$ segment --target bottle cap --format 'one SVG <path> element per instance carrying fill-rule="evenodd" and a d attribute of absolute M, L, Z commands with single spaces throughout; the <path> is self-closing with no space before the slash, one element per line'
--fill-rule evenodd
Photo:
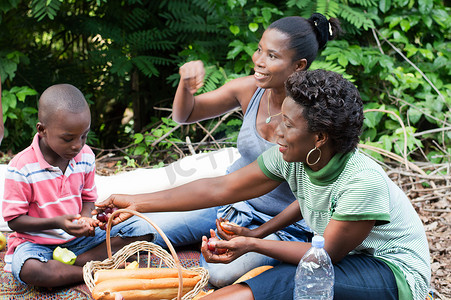
<path fill-rule="evenodd" d="M 324 239 L 323 237 L 319 235 L 315 235 L 312 239 L 312 246 L 318 248 L 323 248 L 324 246 Z"/>

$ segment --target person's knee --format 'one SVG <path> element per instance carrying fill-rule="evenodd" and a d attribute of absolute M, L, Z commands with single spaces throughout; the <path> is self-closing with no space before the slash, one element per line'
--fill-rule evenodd
<path fill-rule="evenodd" d="M 210 275 L 209 282 L 214 286 L 219 288 L 232 284 L 235 280 L 234 276 L 219 266 L 215 266 L 211 267 L 212 264 L 208 264 L 211 265 L 206 269 L 208 270 Z"/>
<path fill-rule="evenodd" d="M 58 278 L 54 278 L 57 276 L 58 272 L 54 272 L 52 268 L 48 266 L 44 266 L 45 263 L 41 262 L 36 259 L 29 259 L 24 262 L 19 274 L 20 279 L 27 284 L 36 286 L 45 287 L 50 287 L 49 282 L 58 282 Z"/>
<path fill-rule="evenodd" d="M 210 276 L 209 278 L 209 282 L 216 287 L 220 288 L 231 284 L 242 275 L 242 271 L 240 267 L 233 262 L 229 264 L 207 263 L 201 255 L 200 266 L 208 270 Z"/>

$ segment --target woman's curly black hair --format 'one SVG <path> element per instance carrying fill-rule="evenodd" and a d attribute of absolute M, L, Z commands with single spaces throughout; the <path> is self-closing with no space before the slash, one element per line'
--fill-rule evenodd
<path fill-rule="evenodd" d="M 292 74 L 285 83 L 287 95 L 304 108 L 303 113 L 303 117 L 307 120 L 309 131 L 314 132 L 322 132 L 327 133 L 335 150 L 340 153 L 346 153 L 354 150 L 357 146 L 362 129 L 363 121 L 363 104 L 359 93 L 356 87 L 350 82 L 335 72 L 322 70 L 314 70 L 310 71 L 300 71 Z"/>

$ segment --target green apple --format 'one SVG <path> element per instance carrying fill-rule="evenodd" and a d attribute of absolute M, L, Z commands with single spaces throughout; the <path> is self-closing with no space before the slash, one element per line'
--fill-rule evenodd
<path fill-rule="evenodd" d="M 58 246 L 59 247 L 56 247 L 53 253 L 53 259 L 61 262 L 65 264 L 73 265 L 75 263 L 77 256 L 71 251 L 65 248 L 62 248 Z"/>
<path fill-rule="evenodd" d="M 4 249 L 5 248 L 7 243 L 6 242 L 6 238 L 3 233 L 0 232 L 0 251 Z"/>

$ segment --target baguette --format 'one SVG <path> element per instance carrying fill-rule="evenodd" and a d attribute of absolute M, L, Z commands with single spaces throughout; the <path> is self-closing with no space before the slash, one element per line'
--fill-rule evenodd
<path fill-rule="evenodd" d="M 233 284 L 241 283 L 258 275 L 269 269 L 273 268 L 274 267 L 269 265 L 265 265 L 263 266 L 257 267 L 249 271 L 236 280 Z"/>
<path fill-rule="evenodd" d="M 125 294 L 133 294 L 136 295 L 129 299 L 142 299 L 137 296 L 140 295 L 145 295 L 146 299 L 171 299 L 177 296 L 179 283 L 179 279 L 177 278 L 138 279 L 132 279 L 124 278 L 120 279 L 105 280 L 96 285 L 92 291 L 92 295 L 94 299 L 108 299 L 112 294 L 113 300 L 115 292 L 120 292 L 124 297 L 124 299 L 128 299 Z M 201 278 L 198 274 L 196 277 L 190 278 L 183 278 L 183 294 L 193 289 L 197 283 Z"/>
<path fill-rule="evenodd" d="M 94 275 L 94 282 L 96 285 L 101 282 L 106 280 L 121 279 L 145 279 L 168 278 L 178 278 L 178 268 L 139 268 L 137 269 L 123 269 L 101 270 L 96 271 Z M 197 272 L 188 270 L 182 270 L 182 274 L 183 278 L 192 278 L 199 275 Z"/>
<path fill-rule="evenodd" d="M 115 300 L 116 293 L 120 293 L 123 299 L 127 300 L 131 299 L 136 300 L 153 300 L 170 299 L 177 298 L 178 288 L 167 288 L 165 289 L 139 290 L 130 290 L 118 292 L 108 293 L 110 292 L 104 292 L 103 294 L 99 294 L 97 299 L 94 297 L 95 300 Z M 191 290 L 183 288 L 182 296 Z"/>

